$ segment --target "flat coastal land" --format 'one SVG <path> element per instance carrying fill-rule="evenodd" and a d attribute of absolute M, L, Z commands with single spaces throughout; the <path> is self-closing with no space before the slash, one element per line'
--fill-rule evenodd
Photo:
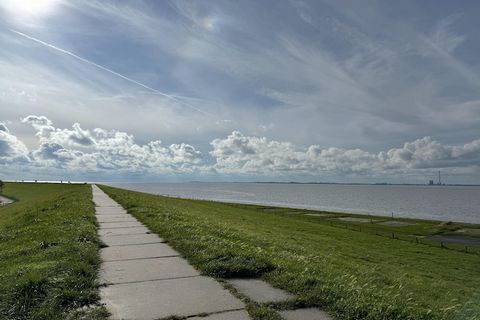
<path fill-rule="evenodd" d="M 260 303 L 241 298 L 251 319 L 281 319 L 280 310 L 316 307 L 326 311 L 335 319 L 480 319 L 480 226 L 438 221 L 398 219 L 366 215 L 357 215 L 174 198 L 153 195 L 104 186 L 98 186 L 151 231 L 157 234 L 202 274 L 216 278 L 234 293 L 238 294 L 225 281 L 232 278 L 258 278 L 295 295 L 295 299 L 278 303 Z M 0 318 L 17 319 L 47 318 L 52 319 L 100 319 L 108 317 L 106 311 L 100 304 L 97 275 L 101 261 L 98 253 L 102 245 L 97 235 L 98 224 L 95 219 L 91 187 L 87 185 L 55 185 L 7 183 L 3 194 L 18 201 L 0 208 Z"/>

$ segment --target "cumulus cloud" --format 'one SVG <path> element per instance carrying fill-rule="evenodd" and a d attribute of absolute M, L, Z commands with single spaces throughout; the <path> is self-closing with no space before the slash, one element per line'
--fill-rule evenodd
<path fill-rule="evenodd" d="M 69 129 L 56 128 L 48 117 L 31 115 L 22 119 L 23 123 L 29 124 L 35 129 L 40 145 L 37 149 L 28 152 L 28 156 L 34 165 L 81 171 L 95 171 L 116 170 L 130 172 L 149 172 L 158 173 L 193 172 L 202 159 L 202 154 L 192 146 L 184 143 L 164 146 L 160 140 L 152 141 L 141 146 L 135 142 L 134 136 L 127 133 L 115 130 L 108 130 L 97 128 L 91 131 L 82 129 L 80 124 L 76 123 Z"/>
<path fill-rule="evenodd" d="M 458 167 L 478 168 L 480 164 L 480 139 L 460 146 L 443 145 L 430 137 L 426 137 L 405 143 L 402 148 L 395 148 L 377 153 L 368 152 L 360 149 L 322 148 L 317 145 L 312 145 L 307 148 L 299 148 L 290 143 L 269 140 L 265 138 L 246 136 L 236 130 L 225 139 L 216 139 L 211 142 L 213 149 L 210 153 L 216 160 L 216 171 L 228 173 L 237 173 L 275 175 L 287 173 L 328 174 L 383 174 L 389 172 Z"/>
<path fill-rule="evenodd" d="M 415 168 L 419 169 L 426 168 L 467 167 L 478 167 L 480 164 L 480 139 L 478 139 L 466 144 L 458 146 L 453 146 L 443 145 L 429 137 L 425 137 L 404 144 L 403 148 L 391 149 L 385 153 L 380 153 L 380 157 L 389 167 L 400 168 Z"/>
<path fill-rule="evenodd" d="M 37 131 L 36 135 L 39 137 L 41 142 L 55 142 L 61 144 L 72 145 L 89 146 L 95 143 L 89 131 L 82 129 L 78 123 L 74 123 L 71 129 L 62 129 L 54 128 L 52 123 L 49 119 L 44 116 L 37 116 L 31 115 L 20 120 L 24 123 L 31 124 L 33 128 Z"/>
<path fill-rule="evenodd" d="M 12 135 L 9 130 L 5 124 L 0 122 L 0 165 L 8 164 L 14 162 L 24 162 L 28 160 L 26 156 L 28 152 L 27 148 L 22 142 L 18 140 L 16 136 Z"/>
<path fill-rule="evenodd" d="M 204 155 L 193 146 L 185 143 L 165 145 L 159 139 L 143 144 L 138 144 L 133 135 L 122 131 L 97 128 L 90 130 L 82 129 L 79 123 L 74 124 L 71 129 L 57 128 L 47 117 L 30 115 L 21 121 L 32 126 L 40 144 L 37 148 L 30 150 L 14 135 L 10 131 L 4 123 L 0 123 L 0 165 L 5 167 L 16 166 L 24 168 L 54 169 L 60 172 L 91 173 L 110 173 L 120 176 L 127 173 L 161 175 L 184 174 L 208 174 L 213 173 L 231 175 L 282 177 L 287 176 L 384 176 L 414 173 L 432 169 L 457 170 L 464 172 L 477 172 L 480 167 L 480 138 L 462 145 L 445 145 L 428 136 L 406 143 L 401 147 L 378 152 L 373 152 L 360 149 L 323 148 L 318 145 L 301 147 L 289 142 L 272 140 L 265 137 L 249 136 L 236 131 L 223 138 L 218 138 L 211 141 L 211 151 Z"/>

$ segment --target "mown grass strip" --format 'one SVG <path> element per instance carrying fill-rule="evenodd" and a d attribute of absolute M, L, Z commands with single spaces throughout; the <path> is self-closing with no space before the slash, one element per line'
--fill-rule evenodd
<path fill-rule="evenodd" d="M 288 305 L 277 305 L 276 308 L 287 308 L 313 306 L 327 309 L 339 319 L 351 320 L 356 319 L 380 320 L 391 319 L 452 319 L 458 312 L 475 315 L 467 319 L 480 319 L 473 305 L 478 305 L 475 294 L 480 285 L 480 256 L 381 237 L 369 233 L 359 232 L 318 223 L 316 218 L 299 215 L 279 214 L 275 212 L 260 210 L 258 206 L 245 206 L 213 202 L 163 197 L 102 186 L 103 190 L 149 228 L 167 240 L 195 266 L 205 274 L 220 277 L 261 277 L 273 284 L 298 295 L 299 299 Z M 247 308 L 254 319 L 276 319 L 270 306 L 248 304 Z"/>
<path fill-rule="evenodd" d="M 0 319 L 106 319 L 106 311 L 102 308 L 84 308 L 95 304 L 99 301 L 96 276 L 99 265 L 99 241 L 96 230 L 93 204 L 91 200 L 91 187 L 87 185 L 7 183 L 4 190 L 4 194 L 19 201 L 0 208 Z"/>

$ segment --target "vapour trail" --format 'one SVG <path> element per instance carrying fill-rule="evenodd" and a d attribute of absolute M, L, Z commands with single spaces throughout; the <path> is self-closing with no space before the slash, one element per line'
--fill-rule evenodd
<path fill-rule="evenodd" d="M 110 69 L 100 65 L 75 54 L 67 50 L 63 49 L 51 44 L 21 32 L 12 29 L 8 29 L 12 32 L 18 35 L 43 45 L 47 47 L 70 56 L 85 63 L 89 64 L 109 73 L 121 78 L 127 81 L 142 87 L 150 91 L 170 99 L 179 103 L 195 111 L 208 116 L 214 116 L 211 114 L 201 110 L 196 107 L 177 98 L 171 95 L 160 91 L 142 83 L 130 78 L 123 75 Z"/>

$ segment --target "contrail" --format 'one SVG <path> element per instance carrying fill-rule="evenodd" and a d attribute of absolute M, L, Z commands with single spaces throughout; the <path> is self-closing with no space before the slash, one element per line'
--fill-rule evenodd
<path fill-rule="evenodd" d="M 18 35 L 43 45 L 47 47 L 55 50 L 70 56 L 85 63 L 92 65 L 102 70 L 112 74 L 125 80 L 132 83 L 142 87 L 150 91 L 170 99 L 179 103 L 185 106 L 202 114 L 209 116 L 213 116 L 213 115 L 201 110 L 196 107 L 189 104 L 169 94 L 160 91 L 142 83 L 137 81 L 96 63 L 86 59 L 71 52 L 41 40 L 33 37 L 21 32 L 12 29 L 8 29 L 12 32 Z"/>

